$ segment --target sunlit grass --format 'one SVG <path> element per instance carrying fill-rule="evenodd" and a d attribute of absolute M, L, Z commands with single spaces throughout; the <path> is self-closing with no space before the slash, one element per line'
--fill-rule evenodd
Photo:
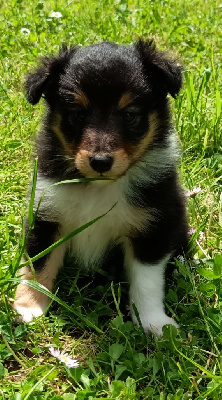
<path fill-rule="evenodd" d="M 221 5 L 218 1 L 149 1 L 140 0 L 70 1 L 47 1 L 35 0 L 29 4 L 21 1 L 10 0 L 7 4 L 1 1 L 0 26 L 0 54 L 1 58 L 0 91 L 1 104 L 0 133 L 0 284 L 1 296 L 0 329 L 1 340 L 0 345 L 0 398 L 7 399 L 118 399 L 162 399 L 166 400 L 209 399 L 221 400 L 222 395 L 221 366 L 222 321 L 221 316 L 221 283 L 222 273 L 221 246 L 221 227 L 219 223 L 219 203 L 222 169 L 221 142 Z M 145 335 L 140 328 L 135 327 L 127 316 L 127 286 L 125 282 L 112 284 L 112 274 L 108 276 L 98 269 L 95 278 L 75 268 L 67 261 L 66 269 L 62 270 L 56 283 L 55 294 L 50 294 L 52 304 L 46 317 L 40 318 L 28 325 L 17 323 L 10 306 L 16 283 L 15 276 L 25 240 L 23 226 L 23 221 L 28 209 L 26 198 L 30 177 L 33 172 L 32 153 L 32 141 L 39 126 L 43 105 L 32 108 L 26 101 L 23 90 L 24 75 L 36 65 L 37 57 L 57 53 L 61 43 L 86 45 L 105 40 L 112 40 L 121 43 L 130 43 L 141 37 L 154 38 L 158 46 L 164 50 L 169 49 L 185 67 L 184 84 L 181 93 L 173 103 L 174 119 L 182 150 L 182 160 L 180 166 L 181 178 L 187 191 L 200 186 L 202 191 L 189 198 L 188 205 L 190 229 L 196 230 L 191 238 L 192 258 L 188 260 L 175 260 L 177 268 L 166 294 L 166 307 L 170 314 L 176 314 L 181 328 L 177 333 L 175 328 L 164 327 L 164 337 L 158 340 Z M 58 347 L 80 362 L 80 366 L 74 370 L 59 364 L 47 353 L 51 346 Z M 51 17 L 53 10 L 62 14 L 59 18 Z M 32 225 L 32 204 L 29 205 L 29 218 Z"/>

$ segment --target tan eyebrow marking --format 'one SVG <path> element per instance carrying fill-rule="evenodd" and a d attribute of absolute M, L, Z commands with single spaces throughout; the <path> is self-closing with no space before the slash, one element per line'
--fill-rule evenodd
<path fill-rule="evenodd" d="M 74 93 L 75 103 L 82 105 L 86 109 L 89 104 L 89 100 L 85 93 L 82 91 L 80 90 Z"/>
<path fill-rule="evenodd" d="M 128 105 L 132 103 L 133 100 L 131 94 L 128 92 L 127 92 L 123 94 L 120 99 L 118 103 L 119 108 L 123 109 L 124 108 L 128 106 Z"/>

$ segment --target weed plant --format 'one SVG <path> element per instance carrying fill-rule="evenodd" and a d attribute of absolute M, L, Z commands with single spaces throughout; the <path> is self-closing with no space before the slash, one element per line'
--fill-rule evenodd
<path fill-rule="evenodd" d="M 6 3 L 2 0 L 0 18 L 0 96 L 1 100 L 0 137 L 0 318 L 0 399 L 28 400 L 51 399 L 81 400 L 108 399 L 199 400 L 222 399 L 222 383 L 221 346 L 222 342 L 221 285 L 222 271 L 220 211 L 219 201 L 221 188 L 222 159 L 221 150 L 221 78 L 220 74 L 222 37 L 221 27 L 222 5 L 218 0 L 158 0 L 103 0 L 55 1 L 34 0 L 30 2 L 19 0 L 10 0 Z M 23 85 L 25 75 L 36 63 L 37 57 L 57 53 L 61 43 L 87 45 L 106 40 L 128 44 L 140 38 L 154 38 L 159 48 L 168 49 L 184 64 L 184 87 L 177 99 L 172 104 L 176 128 L 181 145 L 182 157 L 180 168 L 183 185 L 189 191 L 188 204 L 189 225 L 191 229 L 190 250 L 187 256 L 176 259 L 173 264 L 175 269 L 166 294 L 166 308 L 170 315 L 175 315 L 180 325 L 178 332 L 174 326 L 165 326 L 163 337 L 159 339 L 145 335 L 142 329 L 134 326 L 128 316 L 127 303 L 127 285 L 123 280 L 120 285 L 113 280 L 113 270 L 108 275 L 103 271 L 97 270 L 94 277 L 72 267 L 69 260 L 56 281 L 55 294 L 50 294 L 52 301 L 46 316 L 39 318 L 28 324 L 17 322 L 11 304 L 18 279 L 17 275 L 26 238 L 24 234 L 24 218 L 28 211 L 30 228 L 34 222 L 32 200 L 28 206 L 26 198 L 30 178 L 33 174 L 33 191 L 35 186 L 35 169 L 30 161 L 33 150 L 32 141 L 39 127 L 42 105 L 32 108 L 25 100 Z M 78 368 L 71 368 L 61 363 L 48 352 L 51 347 L 58 348 L 79 361 Z M 44 291 L 37 283 L 33 281 L 32 285 Z"/>

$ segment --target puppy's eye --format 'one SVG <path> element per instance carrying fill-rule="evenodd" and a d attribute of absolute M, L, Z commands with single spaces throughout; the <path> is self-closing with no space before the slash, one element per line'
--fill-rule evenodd
<path fill-rule="evenodd" d="M 84 109 L 82 108 L 78 108 L 74 110 L 73 111 L 73 117 L 77 119 L 82 120 L 85 116 L 86 113 Z"/>
<path fill-rule="evenodd" d="M 125 111 L 123 115 L 123 118 L 126 123 L 136 123 L 138 122 L 140 118 L 139 114 L 134 112 L 135 111 Z"/>
<path fill-rule="evenodd" d="M 85 110 L 81 108 L 77 108 L 75 109 L 70 111 L 69 118 L 70 122 L 75 123 L 80 123 L 84 121 L 86 114 Z"/>

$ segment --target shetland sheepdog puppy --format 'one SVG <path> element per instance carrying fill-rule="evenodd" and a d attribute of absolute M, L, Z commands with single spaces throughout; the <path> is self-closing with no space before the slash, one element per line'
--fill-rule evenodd
<path fill-rule="evenodd" d="M 169 261 L 187 240 L 187 226 L 184 196 L 178 180 L 177 167 L 178 153 L 177 142 L 172 125 L 168 94 L 175 98 L 181 87 L 182 79 L 181 66 L 163 52 L 157 50 L 152 41 L 140 40 L 134 44 L 126 46 L 105 42 L 85 47 L 62 47 L 58 56 L 43 58 L 38 68 L 28 75 L 26 84 L 28 102 L 34 105 L 43 97 L 46 104 L 46 113 L 36 142 L 38 159 L 38 171 L 35 198 L 35 208 L 37 208 L 40 198 L 45 191 L 33 228 L 28 238 L 26 250 L 30 259 L 64 236 L 101 215 L 106 214 L 95 223 L 33 263 L 37 281 L 51 291 L 54 281 L 67 253 L 74 257 L 79 265 L 91 270 L 95 265 L 105 268 L 117 245 L 121 250 L 124 268 L 129 284 L 129 301 L 133 323 L 138 324 L 136 309 L 145 332 L 153 332 L 160 336 L 165 324 L 179 325 L 164 312 L 165 269 Z M 22 283 L 17 287 L 14 308 L 20 315 L 20 320 L 28 322 L 42 314 L 49 303 L 49 298 L 44 294 Z M 33 280 L 32 268 L 24 265 L 21 270 L 22 279 Z M 59 181 L 79 179 L 81 180 L 52 186 Z"/>

